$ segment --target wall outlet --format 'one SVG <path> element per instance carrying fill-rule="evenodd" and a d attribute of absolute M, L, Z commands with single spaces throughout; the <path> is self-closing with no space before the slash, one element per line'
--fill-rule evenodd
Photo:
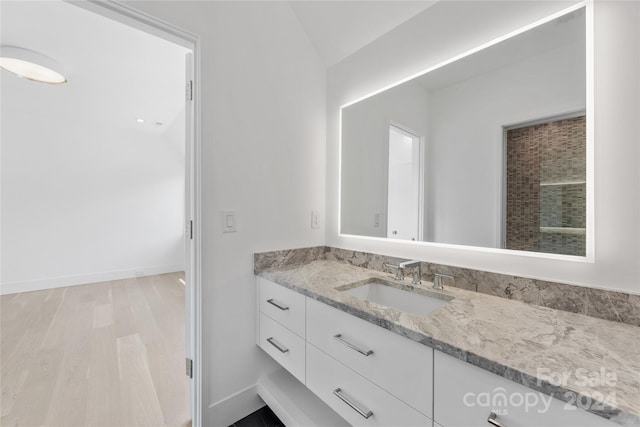
<path fill-rule="evenodd" d="M 145 275 L 145 272 L 140 270 L 134 272 L 136 278 L 137 277 L 141 277 Z"/>
<path fill-rule="evenodd" d="M 314 229 L 318 229 L 320 228 L 319 219 L 319 212 L 317 211 L 312 211 L 311 216 L 311 228 Z"/>
<path fill-rule="evenodd" d="M 374 228 L 379 228 L 380 226 L 380 213 L 375 213 L 374 216 Z"/>

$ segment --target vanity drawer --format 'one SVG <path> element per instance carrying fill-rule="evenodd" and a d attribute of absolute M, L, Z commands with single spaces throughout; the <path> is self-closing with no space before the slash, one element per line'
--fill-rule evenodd
<path fill-rule="evenodd" d="M 300 381 L 305 384 L 305 341 L 300 337 L 267 316 L 261 313 L 259 323 L 259 340 L 258 345 Z"/>
<path fill-rule="evenodd" d="M 497 414 L 496 421 L 505 427 L 614 427 L 619 425 L 582 409 L 578 409 L 548 395 L 543 394 L 443 353 L 435 350 L 434 371 L 434 420 L 444 427 L 491 426 L 487 419 L 493 411 Z"/>
<path fill-rule="evenodd" d="M 258 277 L 258 289 L 259 307 L 260 311 L 275 320 L 300 336 L 305 337 L 305 296 L 265 279 Z"/>
<path fill-rule="evenodd" d="M 307 298 L 307 340 L 337 360 L 360 374 L 428 417 L 432 417 L 433 397 L 433 349 L 322 303 Z"/>
<path fill-rule="evenodd" d="M 357 426 L 432 426 L 432 421 L 428 418 L 329 356 L 314 346 L 307 343 L 307 387 L 352 425 Z M 338 395 L 342 396 L 343 400 Z"/>

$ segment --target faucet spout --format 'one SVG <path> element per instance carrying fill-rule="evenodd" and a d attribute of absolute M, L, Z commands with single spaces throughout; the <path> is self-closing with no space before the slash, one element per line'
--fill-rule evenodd
<path fill-rule="evenodd" d="M 404 269 L 407 268 L 412 268 L 412 285 L 416 285 L 421 283 L 421 273 L 422 275 L 421 269 L 422 261 L 412 260 L 414 261 L 406 261 L 399 264 L 400 267 Z"/>
<path fill-rule="evenodd" d="M 388 263 L 385 263 L 384 266 L 395 270 L 395 274 L 394 279 L 400 281 L 404 280 L 404 268 L 401 264 L 397 265 Z"/>

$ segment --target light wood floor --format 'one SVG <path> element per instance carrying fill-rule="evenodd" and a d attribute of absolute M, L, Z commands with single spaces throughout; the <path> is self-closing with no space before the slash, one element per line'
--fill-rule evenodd
<path fill-rule="evenodd" d="M 184 426 L 189 425 L 189 398 L 188 381 L 184 371 L 184 302 L 185 296 L 181 272 L 160 275 L 1 296 L 0 336 L 1 340 L 0 361 L 1 400 L 0 405 L 0 426 Z"/>

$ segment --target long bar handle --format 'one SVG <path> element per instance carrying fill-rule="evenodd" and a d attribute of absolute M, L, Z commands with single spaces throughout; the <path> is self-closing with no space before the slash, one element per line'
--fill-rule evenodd
<path fill-rule="evenodd" d="M 284 305 L 282 305 L 277 302 L 273 299 L 268 299 L 267 302 L 272 305 L 284 311 L 289 310 L 289 307 Z"/>
<path fill-rule="evenodd" d="M 360 408 L 348 398 L 344 395 L 341 388 L 338 388 L 333 391 L 334 396 L 335 395 L 353 409 L 366 419 L 370 418 L 373 414 L 373 412 L 369 410 L 365 409 L 364 410 Z"/>
<path fill-rule="evenodd" d="M 369 356 L 374 353 L 373 350 L 366 350 L 362 349 L 346 340 L 346 339 L 341 336 L 343 335 L 339 333 L 339 334 L 334 335 L 334 338 L 338 341 L 350 348 L 365 356 Z"/>
<path fill-rule="evenodd" d="M 289 349 L 279 344 L 275 341 L 273 337 L 271 337 L 266 339 L 266 341 L 270 343 L 272 345 L 282 353 L 286 353 L 289 352 Z"/>
<path fill-rule="evenodd" d="M 487 420 L 488 423 L 496 427 L 506 427 L 506 426 L 497 421 L 497 415 L 495 412 L 491 412 Z"/>

